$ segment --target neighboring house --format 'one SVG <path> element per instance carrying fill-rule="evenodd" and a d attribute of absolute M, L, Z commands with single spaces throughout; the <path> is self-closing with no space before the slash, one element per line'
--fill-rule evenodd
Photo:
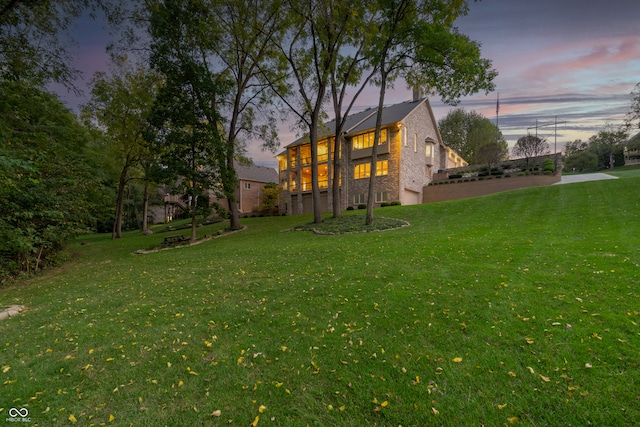
<path fill-rule="evenodd" d="M 236 161 L 234 165 L 238 181 L 238 186 L 236 192 L 236 201 L 238 205 L 239 213 L 244 214 L 260 211 L 262 192 L 264 186 L 268 183 L 278 183 L 278 175 L 275 169 L 251 164 L 244 164 Z M 219 203 L 223 207 L 228 209 L 228 203 L 226 199 L 218 199 L 213 195 L 211 195 L 211 202 Z"/>
<path fill-rule="evenodd" d="M 276 170 L 272 168 L 259 166 L 252 164 L 244 164 L 236 161 L 234 165 L 238 181 L 238 185 L 236 191 L 236 201 L 240 215 L 259 211 L 261 202 L 262 190 L 267 183 L 277 183 L 278 177 Z M 185 200 L 185 196 L 166 193 L 164 197 L 164 221 L 170 221 L 187 208 L 189 201 Z M 228 201 L 225 199 L 220 199 L 216 197 L 213 191 L 209 190 L 210 204 L 217 203 L 223 208 L 228 209 Z"/>
<path fill-rule="evenodd" d="M 622 144 L 624 144 L 624 153 L 625 165 L 640 165 L 640 132 Z"/>
<path fill-rule="evenodd" d="M 431 183 L 432 175 L 440 170 L 464 166 L 468 163 L 451 149 L 444 145 L 428 98 L 414 100 L 383 108 L 381 138 L 377 149 L 375 205 L 379 206 L 384 202 L 398 201 L 403 205 L 423 203 L 423 187 Z M 366 203 L 370 172 L 370 165 L 377 109 L 373 108 L 349 116 L 344 127 L 344 143 L 342 148 L 340 181 L 341 194 L 339 202 L 342 210 Z M 280 206 L 281 212 L 289 214 L 311 213 L 313 209 L 311 190 L 311 157 L 309 137 L 299 139 L 288 145 L 285 150 L 277 156 L 279 167 L 279 183 L 283 190 L 284 206 Z M 319 131 L 318 154 L 318 181 L 322 211 L 331 211 L 333 206 L 331 182 L 333 175 L 333 147 L 335 124 L 332 120 Z"/>

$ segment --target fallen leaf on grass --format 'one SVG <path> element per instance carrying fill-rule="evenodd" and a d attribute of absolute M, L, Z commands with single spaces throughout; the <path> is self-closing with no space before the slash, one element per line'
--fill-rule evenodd
<path fill-rule="evenodd" d="M 542 375 L 543 374 L 539 374 L 539 377 L 545 382 L 549 382 L 551 381 L 550 378 L 547 377 Z"/>
<path fill-rule="evenodd" d="M 520 421 L 520 418 L 518 417 L 512 417 L 508 419 L 509 423 L 514 424 L 512 423 L 516 423 Z"/>
<path fill-rule="evenodd" d="M 214 410 L 216 411 L 212 412 L 211 416 L 218 417 L 222 416 L 221 415 L 221 410 Z"/>
<path fill-rule="evenodd" d="M 259 416 L 256 416 L 254 420 L 251 424 L 252 427 L 256 427 L 258 424 L 259 420 Z"/>
<path fill-rule="evenodd" d="M 462 362 L 463 359 L 461 357 L 457 357 L 453 359 L 454 364 L 455 363 L 458 363 Z"/>
<path fill-rule="evenodd" d="M 75 424 L 77 421 L 76 417 L 72 414 L 70 414 L 68 418 L 71 423 Z"/>

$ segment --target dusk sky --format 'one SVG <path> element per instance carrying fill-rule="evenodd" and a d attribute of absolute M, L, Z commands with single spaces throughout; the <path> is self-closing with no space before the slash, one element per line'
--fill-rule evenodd
<path fill-rule="evenodd" d="M 485 0 L 470 3 L 470 13 L 456 22 L 460 32 L 481 43 L 483 57 L 490 59 L 499 74 L 495 81 L 496 91 L 487 95 L 483 93 L 463 99 L 458 107 L 479 112 L 495 122 L 497 92 L 500 96 L 499 126 L 511 147 L 519 137 L 536 131 L 533 127 L 538 123 L 538 135 L 549 140 L 553 152 L 555 136 L 553 122 L 557 120 L 558 151 L 569 141 L 577 139 L 586 140 L 608 124 L 616 126 L 622 123 L 630 105 L 630 93 L 640 80 L 640 0 L 535 0 Z M 98 23 L 81 21 L 77 29 L 78 51 L 78 67 L 84 71 L 84 85 L 96 70 L 106 70 L 107 60 L 104 50 L 107 38 Z M 413 93 L 399 80 L 386 96 L 387 105 L 409 100 Z M 251 147 L 249 154 L 258 165 L 275 166 L 273 154 Z M 358 101 L 358 110 L 377 105 L 377 92 L 372 88 Z M 433 96 L 430 100 L 437 120 L 445 116 L 452 107 L 443 104 Z M 282 147 L 297 138 L 285 123 L 281 128 Z M 62 91 L 60 96 L 74 109 L 80 101 Z"/>

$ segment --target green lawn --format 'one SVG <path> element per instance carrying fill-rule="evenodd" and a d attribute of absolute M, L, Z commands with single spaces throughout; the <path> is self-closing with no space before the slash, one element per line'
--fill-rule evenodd
<path fill-rule="evenodd" d="M 320 426 L 489 426 L 518 425 L 609 426 L 636 425 L 640 417 L 640 298 L 639 250 L 640 177 L 529 189 L 452 202 L 378 209 L 376 215 L 408 221 L 410 226 L 382 232 L 321 236 L 307 231 L 285 231 L 309 222 L 310 216 L 243 219 L 245 230 L 194 246 L 137 256 L 131 253 L 157 245 L 164 235 L 143 236 L 133 232 L 114 242 L 107 236 L 85 236 L 73 245 L 76 260 L 53 274 L 0 291 L 0 305 L 23 304 L 28 308 L 20 315 L 0 322 L 0 419 L 8 418 L 10 408 L 28 408 L 31 425 L 191 426 L 195 425 Z M 202 235 L 215 233 L 224 223 L 198 229 Z"/>

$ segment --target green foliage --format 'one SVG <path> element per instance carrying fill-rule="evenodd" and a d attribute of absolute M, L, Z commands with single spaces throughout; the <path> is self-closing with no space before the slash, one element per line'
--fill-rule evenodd
<path fill-rule="evenodd" d="M 90 135 L 75 118 L 54 96 L 21 82 L 0 81 L 0 182 L 0 204 L 3 208 L 0 218 L 0 239 L 3 243 L 0 249 L 0 281 L 16 273 L 37 271 L 62 248 L 69 239 L 84 231 L 92 222 L 92 209 L 90 196 L 100 190 L 98 180 L 101 174 L 96 170 L 94 161 L 89 150 Z"/>
<path fill-rule="evenodd" d="M 543 160 L 543 172 L 545 173 L 549 172 L 553 173 L 555 171 L 555 167 L 553 159 L 547 158 Z"/>
<path fill-rule="evenodd" d="M 472 111 L 468 112 L 460 108 L 451 111 L 438 122 L 438 127 L 443 139 L 444 143 L 455 151 L 471 164 L 487 164 L 496 163 L 509 157 L 507 143 L 500 132 L 496 144 L 496 126 L 488 119 L 479 113 Z"/>
<path fill-rule="evenodd" d="M 261 202 L 261 210 L 270 214 L 276 214 L 279 204 L 281 200 L 281 195 L 282 189 L 275 183 L 267 183 L 262 190 L 260 204 Z"/>
<path fill-rule="evenodd" d="M 548 143 L 545 140 L 533 135 L 528 135 L 518 139 L 512 150 L 514 156 L 526 159 L 528 168 L 530 159 L 539 156 L 543 155 L 548 153 L 549 147 Z"/>
<path fill-rule="evenodd" d="M 616 166 L 624 166 L 624 160 L 623 147 L 621 143 L 625 142 L 627 138 L 627 134 L 625 129 L 608 126 L 589 139 L 589 143 L 588 150 L 596 155 L 598 159 L 598 169 L 610 168 Z"/>
<path fill-rule="evenodd" d="M 70 65 L 73 61 L 70 48 L 74 43 L 69 34 L 76 19 L 85 12 L 93 17 L 98 9 L 106 10 L 109 20 L 116 17 L 120 8 L 117 0 L 75 0 L 35 1 L 7 0 L 0 3 L 0 79 L 19 80 L 40 87 L 52 82 L 58 82 L 70 89 L 74 89 L 74 80 L 80 77 L 80 73 Z"/>
<path fill-rule="evenodd" d="M 596 170 L 598 166 L 598 156 L 592 152 L 584 150 L 585 151 L 580 151 L 568 156 L 564 160 L 564 169 L 568 171 L 589 171 Z"/>
<path fill-rule="evenodd" d="M 101 137 L 105 144 L 106 159 L 110 162 L 109 168 L 113 170 L 115 189 L 117 196 L 113 201 L 115 214 L 113 229 L 113 237 L 117 238 L 121 237 L 124 218 L 125 191 L 136 191 L 127 187 L 132 179 L 138 178 L 149 181 L 152 170 L 157 169 L 157 156 L 151 146 L 152 132 L 145 132 L 148 127 L 148 119 L 160 81 L 160 77 L 146 68 L 133 66 L 125 57 L 113 56 L 112 73 L 108 75 L 103 72 L 97 72 L 91 82 L 91 100 L 81 109 L 86 125 L 93 128 L 94 132 L 101 133 Z M 137 221 L 133 220 L 133 226 L 137 227 Z M 142 215 L 146 217 L 146 212 Z"/>

